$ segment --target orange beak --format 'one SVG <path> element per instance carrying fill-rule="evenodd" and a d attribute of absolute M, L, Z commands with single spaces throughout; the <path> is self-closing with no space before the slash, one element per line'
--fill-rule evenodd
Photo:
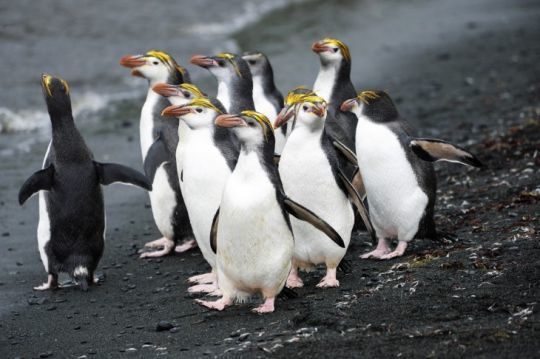
<path fill-rule="evenodd" d="M 276 118 L 274 122 L 274 128 L 276 129 L 283 125 L 284 124 L 293 117 L 295 111 L 294 110 L 294 106 L 289 106 L 291 107 L 286 107 L 282 109 Z"/>
<path fill-rule="evenodd" d="M 162 96 L 167 97 L 174 96 L 178 95 L 178 90 L 176 86 L 169 84 L 164 83 L 160 83 L 155 85 L 152 89 L 153 91 Z"/>
<path fill-rule="evenodd" d="M 350 111 L 355 105 L 357 103 L 356 98 L 352 98 L 352 99 L 345 100 L 341 105 L 340 107 L 341 111 L 346 112 Z"/>
<path fill-rule="evenodd" d="M 190 63 L 201 67 L 206 68 L 217 65 L 213 59 L 207 56 L 201 55 L 193 55 L 190 60 Z"/>
<path fill-rule="evenodd" d="M 142 66 L 146 64 L 146 61 L 142 56 L 138 55 L 126 55 L 121 58 L 119 62 L 122 66 L 133 69 L 131 73 L 134 76 L 141 77 L 145 77 L 135 68 Z"/>
<path fill-rule="evenodd" d="M 218 116 L 215 121 L 215 124 L 221 127 L 229 128 L 236 127 L 247 127 L 247 124 L 243 118 L 236 115 L 223 114 Z"/>
<path fill-rule="evenodd" d="M 316 41 L 318 42 L 313 43 L 312 47 L 312 51 L 313 51 L 316 53 L 321 53 L 330 50 L 330 48 L 323 43 L 320 42 L 320 41 Z"/>
<path fill-rule="evenodd" d="M 326 113 L 326 107 L 324 104 L 320 103 L 321 104 L 314 104 L 316 105 L 312 108 L 312 112 L 319 117 L 324 117 Z"/>
<path fill-rule="evenodd" d="M 192 109 L 186 106 L 172 105 L 167 107 L 163 110 L 161 114 L 162 116 L 173 117 L 181 117 L 187 114 L 192 112 Z"/>

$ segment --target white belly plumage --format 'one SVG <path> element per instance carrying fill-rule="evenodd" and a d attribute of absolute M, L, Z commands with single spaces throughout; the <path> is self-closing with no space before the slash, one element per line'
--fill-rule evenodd
<path fill-rule="evenodd" d="M 216 212 L 219 207 L 226 182 L 231 173 L 226 161 L 218 148 L 214 144 L 209 130 L 191 130 L 190 137 L 184 147 L 183 170 L 183 180 L 181 184 L 181 188 L 195 238 L 202 253 L 207 262 L 214 268 L 215 264 L 215 255 L 210 246 L 210 232 L 213 219 Z"/>
<path fill-rule="evenodd" d="M 154 92 L 150 89 L 147 96 L 146 100 L 141 111 L 140 126 L 140 140 L 143 163 L 145 159 L 149 149 L 155 140 L 153 133 L 154 124 L 153 121 L 153 111 L 154 107 L 158 101 L 160 95 Z"/>
<path fill-rule="evenodd" d="M 226 185 L 221 203 L 217 242 L 217 257 L 218 281 L 224 294 L 232 298 L 241 299 L 252 293 L 261 292 L 268 297 L 277 294 L 283 287 L 291 267 L 291 260 L 293 252 L 293 239 L 280 207 L 276 199 L 275 188 L 262 168 L 255 152 L 240 155 L 237 166 Z"/>
<path fill-rule="evenodd" d="M 275 107 L 269 100 L 265 94 L 262 86 L 260 77 L 253 77 L 253 98 L 256 111 L 264 114 L 273 124 L 278 113 Z M 286 141 L 286 137 L 281 130 L 275 130 L 275 153 L 281 154 Z"/>
<path fill-rule="evenodd" d="M 37 229 L 38 247 L 41 259 L 46 271 L 50 270 L 49 269 L 48 264 L 48 258 L 45 251 L 45 247 L 50 240 L 51 235 L 50 226 L 50 221 L 49 214 L 47 208 L 46 202 L 48 194 L 44 191 L 39 191 L 39 220 Z M 50 141 L 46 151 L 44 159 L 42 164 L 42 168 L 46 167 L 45 166 L 46 160 L 49 154 L 52 145 L 52 141 Z"/>
<path fill-rule="evenodd" d="M 299 127 L 295 129 L 289 138 L 281 156 L 279 170 L 286 195 L 295 201 L 305 206 L 327 222 L 340 234 L 346 244 L 346 248 L 339 247 L 322 232 L 305 222 L 291 216 L 291 220 L 295 242 L 294 258 L 303 266 L 325 263 L 327 266 L 335 268 L 343 257 L 349 244 L 354 223 L 354 212 L 348 198 L 338 186 L 333 175 L 329 162 L 320 144 L 320 136 L 308 135 L 304 129 Z"/>
<path fill-rule="evenodd" d="M 219 82 L 218 85 L 217 98 L 222 104 L 225 108 L 228 113 L 229 113 L 231 104 L 229 92 L 227 86 L 224 82 Z"/>
<path fill-rule="evenodd" d="M 153 183 L 152 184 L 152 190 L 149 194 L 154 220 L 161 234 L 167 238 L 172 239 L 174 235 L 174 229 L 172 223 L 172 218 L 176 204 L 176 196 L 174 191 L 169 182 L 168 175 L 164 167 L 165 163 L 162 163 L 158 168 L 155 174 Z"/>
<path fill-rule="evenodd" d="M 428 197 L 419 185 L 417 178 L 396 135 L 383 124 L 377 124 L 360 115 L 356 135 L 356 152 L 366 191 L 369 205 L 370 217 L 378 237 L 389 238 L 397 237 L 401 240 L 406 241 L 411 240 L 417 232 L 419 224 L 428 202 Z"/>

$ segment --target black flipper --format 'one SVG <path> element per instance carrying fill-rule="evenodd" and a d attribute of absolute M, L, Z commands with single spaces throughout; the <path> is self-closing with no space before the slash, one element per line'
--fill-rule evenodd
<path fill-rule="evenodd" d="M 152 190 L 152 184 L 145 175 L 129 167 L 112 163 L 101 163 L 94 161 L 95 166 L 101 183 L 103 185 L 108 185 L 112 183 L 118 182 L 135 185 L 150 191 Z"/>
<path fill-rule="evenodd" d="M 349 198 L 356 208 L 366 227 L 366 228 L 372 239 L 373 243 L 377 243 L 375 232 L 370 221 L 369 217 L 369 213 L 364 205 L 362 200 L 358 193 L 353 186 L 349 181 L 344 174 L 340 168 L 338 176 L 347 191 Z"/>
<path fill-rule="evenodd" d="M 316 228 L 320 230 L 324 233 L 333 241 L 338 245 L 343 248 L 345 248 L 345 244 L 343 240 L 339 234 L 325 221 L 319 217 L 314 213 L 305 207 L 301 205 L 287 197 L 285 197 L 283 201 L 284 202 L 284 206 L 288 213 L 301 220 L 308 222 Z"/>
<path fill-rule="evenodd" d="M 281 156 L 277 154 L 275 154 L 274 153 L 273 158 L 274 165 L 278 166 L 279 164 L 280 158 Z"/>
<path fill-rule="evenodd" d="M 27 179 L 20 189 L 18 197 L 19 203 L 21 205 L 30 197 L 34 194 L 42 190 L 51 190 L 54 180 L 54 168 L 52 164 L 51 164 L 46 168 L 36 172 L 31 176 Z"/>
<path fill-rule="evenodd" d="M 358 167 L 357 167 L 353 174 L 352 181 L 351 183 L 357 192 L 362 200 L 363 202 L 366 198 L 366 192 L 361 173 Z"/>
<path fill-rule="evenodd" d="M 478 159 L 478 158 L 468 151 L 458 146 L 442 140 L 437 139 L 419 138 L 415 138 L 410 141 L 409 145 L 414 153 L 423 160 L 432 162 L 441 160 L 469 165 L 475 167 L 482 167 L 482 163 Z"/>
<path fill-rule="evenodd" d="M 216 252 L 217 254 L 217 234 L 219 219 L 219 207 L 215 214 L 212 222 L 210 234 L 210 242 L 211 248 L 215 254 Z"/>
<path fill-rule="evenodd" d="M 149 179 L 150 183 L 153 183 L 155 174 L 160 165 L 165 162 L 169 161 L 170 157 L 169 152 L 165 144 L 161 138 L 161 136 L 159 136 L 152 145 L 149 149 L 145 158 L 144 165 L 144 170 L 147 178 Z"/>
<path fill-rule="evenodd" d="M 356 166 L 358 166 L 358 163 L 356 155 L 352 150 L 340 141 L 334 138 L 331 138 L 332 143 L 334 147 L 347 161 Z"/>

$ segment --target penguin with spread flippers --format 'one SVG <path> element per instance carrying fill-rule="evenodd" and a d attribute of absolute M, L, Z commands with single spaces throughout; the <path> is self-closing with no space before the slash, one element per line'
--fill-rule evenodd
<path fill-rule="evenodd" d="M 222 310 L 236 300 L 241 301 L 246 300 L 250 295 L 261 293 L 265 303 L 253 310 L 258 313 L 265 313 L 274 311 L 275 298 L 285 285 L 291 267 L 294 245 L 289 213 L 298 218 L 309 221 L 313 225 L 327 234 L 338 246 L 345 247 L 343 239 L 330 225 L 308 209 L 287 197 L 284 193 L 277 169 L 273 162 L 273 158 L 275 142 L 272 125 L 264 115 L 253 111 L 244 111 L 237 115 L 221 115 L 216 118 L 216 125 L 232 129 L 240 141 L 241 147 L 237 164 L 229 178 L 225 187 L 220 207 L 214 218 L 211 233 L 211 245 L 217 250 L 216 261 L 218 282 L 224 296 L 216 302 L 197 300 L 200 304 L 212 309 Z"/>
<path fill-rule="evenodd" d="M 326 275 L 317 287 L 336 287 L 340 285 L 336 276 L 337 268 L 344 256 L 350 241 L 355 218 L 352 204 L 357 207 L 368 229 L 374 235 L 367 212 L 360 197 L 343 172 L 343 168 L 346 162 L 338 152 L 331 137 L 327 135 L 324 125 L 327 114 L 327 105 L 325 100 L 313 93 L 307 93 L 292 99 L 288 95 L 290 106 L 276 120 L 274 127 L 278 127 L 289 120 L 293 128 L 283 150 L 279 165 L 279 171 L 285 193 L 296 201 L 314 211 L 337 231 L 346 243 L 344 248 L 333 243 L 322 233 L 303 221 L 291 217 L 291 222 L 295 240 L 295 247 L 292 268 L 287 281 L 287 287 L 300 287 L 304 285 L 298 274 L 298 268 L 310 269 L 319 264 L 325 264 L 327 269 Z"/>
<path fill-rule="evenodd" d="M 19 193 L 19 201 L 21 205 L 32 195 L 39 192 L 39 221 L 37 233 L 40 256 L 48 276 L 47 282 L 33 289 L 38 290 L 54 289 L 58 284 L 58 275 L 63 272 L 69 274 L 79 285 L 82 290 L 87 290 L 89 285 L 94 284 L 94 273 L 103 253 L 105 230 L 105 215 L 103 197 L 101 186 L 117 182 L 135 185 L 151 191 L 151 183 L 144 175 L 128 167 L 110 163 L 101 163 L 93 160 L 93 156 L 75 125 L 72 113 L 68 82 L 44 73 L 42 77 L 42 87 L 52 126 L 52 138 L 44 158 L 43 169 L 33 174 L 22 186 Z"/>
<path fill-rule="evenodd" d="M 462 148 L 440 140 L 416 138 L 410 126 L 402 119 L 389 95 L 382 91 L 363 91 L 356 97 L 345 101 L 341 106 L 341 110 L 353 112 L 359 120 L 356 132 L 356 151 L 366 190 L 371 222 L 377 234 L 378 244 L 376 249 L 361 256 L 363 258 L 389 259 L 403 255 L 409 242 L 415 237 L 436 238 L 436 229 L 434 219 L 434 207 L 436 196 L 436 179 L 432 161 L 441 160 L 456 162 L 480 168 L 481 163 L 474 155 Z M 398 238 L 398 244 L 392 252 L 387 241 Z"/>
<path fill-rule="evenodd" d="M 176 246 L 176 252 L 182 252 L 192 248 L 196 245 L 179 185 L 176 166 L 175 153 L 178 143 L 178 119 L 171 120 L 160 116 L 163 109 L 169 105 L 168 100 L 152 90 L 157 83 L 164 83 L 176 85 L 189 81 L 189 73 L 182 67 L 168 54 L 162 51 L 152 50 L 143 55 L 129 55 L 122 57 L 120 61 L 121 65 L 132 69 L 132 75 L 144 78 L 148 81 L 149 86 L 145 102 L 141 110 L 140 125 L 140 139 L 143 162 L 146 174 L 153 183 L 153 190 L 150 194 L 151 207 L 155 223 L 163 237 L 157 240 L 145 244 L 145 247 L 159 250 L 141 253 L 141 257 L 159 257 L 173 252 L 177 243 L 184 240 L 184 243 Z"/>
<path fill-rule="evenodd" d="M 198 98 L 182 106 L 174 105 L 168 107 L 162 112 L 166 116 L 173 116 L 178 118 L 189 127 L 190 134 L 182 145 L 182 158 L 177 158 L 182 164 L 182 169 L 179 175 L 181 180 L 180 184 L 196 240 L 203 256 L 213 271 L 209 274 L 190 278 L 190 282 L 198 282 L 210 279 L 210 284 L 202 283 L 187 289 L 191 293 L 201 292 L 219 294 L 216 274 L 215 276 L 216 257 L 210 246 L 210 234 L 212 222 L 215 214 L 219 207 L 226 182 L 235 167 L 239 152 L 238 144 L 233 137 L 230 129 L 216 126 L 215 119 L 226 111 L 218 101 L 205 98 Z"/>

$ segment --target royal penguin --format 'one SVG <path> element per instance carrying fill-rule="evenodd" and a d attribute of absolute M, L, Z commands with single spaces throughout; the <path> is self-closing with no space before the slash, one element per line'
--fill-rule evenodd
<path fill-rule="evenodd" d="M 384 91 L 363 91 L 353 98 L 345 101 L 341 106 L 341 110 L 353 112 L 358 119 L 356 134 L 356 150 L 358 162 L 364 181 L 370 211 L 369 215 L 378 239 L 377 248 L 361 256 L 363 258 L 389 259 L 403 255 L 409 242 L 415 237 L 435 239 L 437 235 L 434 219 L 434 208 L 436 196 L 436 177 L 432 162 L 436 160 L 452 161 L 480 168 L 481 163 L 474 155 L 464 149 L 441 140 L 416 138 L 412 129 L 399 114 L 389 95 Z M 391 239 L 398 239 L 398 246 L 392 251 L 389 246 Z"/>
<path fill-rule="evenodd" d="M 278 114 L 282 109 L 284 105 L 284 100 L 282 95 L 275 85 L 273 69 L 266 55 L 260 52 L 245 52 L 242 57 L 248 65 L 251 72 L 253 83 L 253 99 L 256 111 L 262 113 L 272 122 L 274 122 Z M 285 144 L 286 138 L 289 133 L 286 122 L 279 131 L 275 131 L 275 138 L 276 142 L 275 151 L 276 155 L 280 155 Z"/>
<path fill-rule="evenodd" d="M 273 158 L 275 142 L 272 125 L 264 115 L 253 111 L 244 111 L 236 115 L 221 115 L 216 118 L 216 125 L 232 129 L 242 144 L 237 164 L 225 186 L 220 207 L 213 220 L 211 234 L 211 246 L 217 250 L 216 261 L 218 281 L 223 297 L 216 301 L 196 300 L 202 305 L 212 309 L 222 310 L 236 301 L 243 301 L 253 294 L 260 293 L 264 299 L 264 303 L 253 310 L 258 313 L 274 312 L 275 297 L 284 287 L 291 268 L 291 262 L 294 250 L 293 234 L 288 213 L 308 221 L 324 232 L 341 247 L 345 246 L 344 241 L 331 226 L 311 211 L 285 196 L 277 169 L 273 162 Z"/>
<path fill-rule="evenodd" d="M 298 268 L 309 270 L 320 264 L 325 264 L 327 269 L 326 275 L 317 286 L 322 287 L 338 287 L 339 282 L 336 276 L 337 268 L 344 256 L 349 245 L 355 220 L 353 205 L 357 207 L 368 229 L 372 231 L 367 212 L 359 195 L 347 178 L 343 170 L 345 161 L 336 148 L 331 137 L 327 135 L 324 124 L 327 116 L 327 105 L 325 100 L 313 93 L 307 93 L 290 100 L 290 104 L 276 121 L 273 127 L 277 128 L 288 121 L 294 123 L 293 129 L 284 147 L 279 164 L 279 172 L 285 193 L 299 203 L 311 209 L 334 228 L 344 240 L 345 247 L 341 247 L 330 241 L 326 235 L 305 222 L 290 218 L 295 240 L 295 247 L 291 271 L 287 281 L 287 287 L 291 288 L 304 286 L 302 280 L 298 274 Z"/>
<path fill-rule="evenodd" d="M 213 219 L 216 212 L 219 207 L 226 182 L 235 166 L 239 153 L 238 143 L 233 137 L 230 129 L 216 126 L 215 121 L 216 117 L 226 112 L 218 101 L 200 97 L 184 105 L 173 105 L 166 108 L 162 113 L 166 116 L 174 116 L 189 127 L 190 133 L 183 145 L 182 158 L 177 157 L 177 161 L 181 161 L 182 169 L 179 175 L 181 180 L 180 184 L 189 216 L 197 243 L 205 259 L 212 269 L 211 273 L 191 277 L 188 281 L 200 283 L 187 289 L 191 293 L 205 292 L 215 295 L 219 294 L 215 271 L 216 257 L 211 247 L 209 238 Z"/>
<path fill-rule="evenodd" d="M 193 55 L 190 60 L 191 63 L 198 66 L 206 69 L 215 77 L 218 82 L 217 98 L 225 108 L 228 113 L 238 113 L 245 110 L 255 110 L 255 105 L 253 101 L 253 83 L 251 73 L 248 65 L 240 56 L 230 53 L 221 53 L 215 56 Z"/>
<path fill-rule="evenodd" d="M 152 252 L 143 252 L 140 258 L 151 257 L 158 257 L 169 254 L 175 250 L 175 245 L 181 241 L 185 242 L 176 246 L 176 252 L 182 252 L 192 248 L 196 245 L 179 185 L 175 157 L 179 136 L 178 120 L 165 119 L 160 113 L 169 105 L 167 100 L 152 89 L 157 83 L 165 83 L 176 85 L 189 81 L 189 73 L 182 67 L 168 54 L 162 51 L 152 50 L 143 55 L 129 55 L 122 57 L 120 61 L 121 65 L 132 69 L 132 75 L 146 79 L 149 85 L 146 99 L 141 111 L 140 124 L 140 140 L 143 163 L 146 174 L 153 183 L 153 191 L 149 193 L 153 217 L 162 238 L 146 243 L 145 248 L 158 249 Z"/>
<path fill-rule="evenodd" d="M 67 273 L 77 282 L 82 290 L 87 290 L 94 282 L 94 272 L 103 254 L 105 231 L 105 214 L 103 196 L 101 185 L 107 185 L 117 181 L 138 186 L 150 190 L 152 185 L 144 175 L 130 168 L 121 165 L 94 161 L 93 156 L 75 125 L 72 113 L 69 89 L 67 81 L 44 73 L 42 77 L 42 88 L 52 127 L 52 139 L 48 146 L 41 170 L 33 174 L 22 186 L 19 193 L 19 201 L 21 205 L 32 195 L 39 192 L 39 222 L 37 232 L 40 257 L 48 274 L 48 281 L 33 289 L 38 290 L 46 290 L 58 287 L 58 273 Z"/>

